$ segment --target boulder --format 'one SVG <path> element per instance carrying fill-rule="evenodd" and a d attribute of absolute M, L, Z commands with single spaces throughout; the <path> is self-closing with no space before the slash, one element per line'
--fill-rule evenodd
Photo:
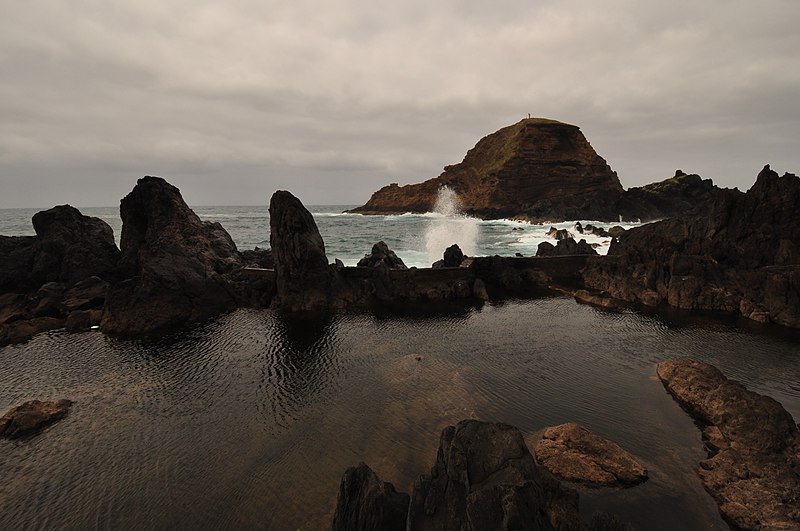
<path fill-rule="evenodd" d="M 560 256 L 583 255 L 596 255 L 598 254 L 594 248 L 583 239 L 576 243 L 574 239 L 570 237 L 560 240 L 555 247 L 548 242 L 543 242 L 539 244 L 537 251 L 537 256 Z"/>
<path fill-rule="evenodd" d="M 559 229 L 551 226 L 546 235 L 560 241 L 569 238 L 573 238 L 573 236 L 570 232 L 565 229 Z"/>
<path fill-rule="evenodd" d="M 708 364 L 691 360 L 667 360 L 658 364 L 657 373 L 666 389 L 701 427 L 709 457 L 701 463 L 698 473 L 706 489 L 714 498 L 724 519 L 737 529 L 800 529 L 800 501 L 797 495 L 800 490 L 800 445 L 797 426 L 792 417 L 779 403 L 771 398 L 748 390 L 738 382 L 728 380 L 719 370 Z"/>
<path fill-rule="evenodd" d="M 410 495 L 397 492 L 392 484 L 381 481 L 371 468 L 361 462 L 357 467 L 349 468 L 344 474 L 340 486 L 336 509 L 331 527 L 332 531 L 405 531 Z"/>
<path fill-rule="evenodd" d="M 271 249 L 263 249 L 256 247 L 256 249 L 241 251 L 240 254 L 243 266 L 266 269 L 274 269 L 274 262 Z"/>
<path fill-rule="evenodd" d="M 120 270 L 126 279 L 111 286 L 107 295 L 102 324 L 103 330 L 108 333 L 122 335 L 134 335 L 160 333 L 186 323 L 201 321 L 232 309 L 237 305 L 230 283 L 224 276 L 241 266 L 240 258 L 232 239 L 218 223 L 204 222 L 186 205 L 178 189 L 160 178 L 147 176 L 139 180 L 133 190 L 120 202 L 122 225 Z"/>
<path fill-rule="evenodd" d="M 64 327 L 65 320 L 61 318 L 44 316 L 46 317 L 41 317 L 29 318 L 8 322 L 0 326 L 0 346 L 7 344 L 21 343 L 30 339 L 35 335 L 44 332 Z"/>
<path fill-rule="evenodd" d="M 627 230 L 622 227 L 622 226 L 617 225 L 608 229 L 608 234 L 610 237 L 617 238 Z"/>
<path fill-rule="evenodd" d="M 442 433 L 436 461 L 429 475 L 421 476 L 415 483 L 410 505 L 409 526 L 410 530 L 515 529 L 579 529 L 578 496 L 575 491 L 563 487 L 551 475 L 536 464 L 517 429 L 509 425 L 467 420 L 446 428 Z"/>
<path fill-rule="evenodd" d="M 99 277 L 93 276 L 77 283 L 64 293 L 62 304 L 67 313 L 77 310 L 86 310 L 94 308 L 102 308 L 109 287 L 109 283 Z"/>
<path fill-rule="evenodd" d="M 55 401 L 49 401 L 31 400 L 12 408 L 4 413 L 0 420 L 0 436 L 10 439 L 14 439 L 34 434 L 51 424 L 65 417 L 72 404 L 70 400 L 63 399 Z"/>
<path fill-rule="evenodd" d="M 330 267 L 326 256 L 324 243 L 312 215 L 297 198 L 287 191 L 276 191 L 271 198 L 269 209 L 270 217 L 270 241 L 276 273 L 276 297 L 274 303 L 280 309 L 291 312 L 319 311 L 329 308 L 333 295 L 335 269 Z"/>
<path fill-rule="evenodd" d="M 462 263 L 465 257 L 461 249 L 457 244 L 454 244 L 444 250 L 443 257 L 444 267 L 459 267 Z"/>
<path fill-rule="evenodd" d="M 358 267 L 381 267 L 391 269 L 408 269 L 403 262 L 388 246 L 385 242 L 380 241 L 372 246 L 371 253 L 364 256 L 357 264 Z"/>
<path fill-rule="evenodd" d="M 32 219 L 36 237 L 14 237 L 0 236 L 0 293 L 36 290 L 45 283 L 52 282 L 73 284 L 91 276 L 114 279 L 120 253 L 115 243 L 112 229 L 108 224 L 98 218 L 86 216 L 67 204 L 36 213 Z"/>
<path fill-rule="evenodd" d="M 648 471 L 633 456 L 611 441 L 604 439 L 575 423 L 569 423 L 545 429 L 535 447 L 534 454 L 537 461 L 557 477 L 563 480 L 584 484 L 595 487 L 629 487 L 640 484 L 648 479 Z"/>

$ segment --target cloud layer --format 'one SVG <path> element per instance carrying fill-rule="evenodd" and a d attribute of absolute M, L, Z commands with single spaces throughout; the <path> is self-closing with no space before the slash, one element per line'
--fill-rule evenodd
<path fill-rule="evenodd" d="M 667 178 L 678 168 L 713 178 L 719 185 L 748 188 L 762 165 L 770 162 L 777 171 L 800 171 L 797 140 L 800 135 L 800 31 L 800 4 L 793 0 L 675 2 L 570 0 L 559 2 L 447 0 L 390 2 L 232 1 L 228 2 L 85 0 L 31 0 L 6 7 L 0 25 L 0 206 L 113 205 L 145 174 L 162 175 L 180 187 L 191 204 L 265 204 L 275 188 L 291 189 L 308 203 L 357 204 L 387 182 L 415 182 L 438 175 L 444 165 L 457 162 L 478 139 L 529 114 L 578 124 L 597 151 L 609 161 L 626 187 Z"/>

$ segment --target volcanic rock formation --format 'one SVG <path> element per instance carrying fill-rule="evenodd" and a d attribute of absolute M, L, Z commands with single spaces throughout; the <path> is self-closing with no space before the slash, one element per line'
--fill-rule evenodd
<path fill-rule="evenodd" d="M 466 155 L 461 163 L 446 167 L 440 176 L 421 183 L 402 187 L 392 184 L 377 191 L 365 205 L 352 210 L 357 213 L 378 214 L 405 212 L 424 212 L 432 210 L 439 187 L 448 186 L 458 194 L 462 210 L 469 215 L 485 218 L 524 216 L 533 219 L 583 219 L 616 220 L 618 216 L 615 206 L 623 191 L 617 175 L 593 149 L 578 127 L 548 119 L 530 118 L 504 128 L 482 139 Z"/>
<path fill-rule="evenodd" d="M 677 217 L 628 230 L 612 242 L 606 257 L 591 258 L 583 272 L 585 283 L 590 288 L 606 291 L 613 297 L 627 301 L 637 301 L 649 306 L 664 303 L 674 307 L 695 310 L 720 310 L 740 313 L 749 319 L 800 328 L 800 239 L 797 229 L 800 224 L 800 178 L 790 173 L 780 177 L 767 166 L 759 174 L 755 183 L 746 194 L 733 190 L 727 190 L 716 196 L 703 212 L 691 216 Z"/>
<path fill-rule="evenodd" d="M 126 335 L 159 333 L 185 323 L 200 321 L 235 308 L 237 303 L 232 286 L 223 275 L 231 272 L 240 266 L 240 258 L 234 242 L 219 223 L 204 222 L 186 205 L 178 189 L 161 178 L 148 176 L 139 180 L 133 190 L 120 203 L 122 223 L 120 272 L 127 279 L 112 286 L 107 297 L 102 323 L 105 332 Z"/>
<path fill-rule="evenodd" d="M 0 437 L 14 439 L 34 434 L 51 424 L 65 417 L 72 404 L 70 400 L 63 399 L 55 401 L 49 401 L 31 400 L 10 409 L 0 417 Z"/>
<path fill-rule="evenodd" d="M 722 516 L 737 529 L 800 529 L 800 439 L 794 419 L 779 403 L 771 398 L 748 390 L 738 382 L 728 380 L 719 370 L 708 364 L 691 360 L 668 360 L 658 364 L 657 373 L 667 390 L 683 408 L 700 424 L 709 457 L 701 463 L 697 471 L 706 489 L 715 498 Z"/>

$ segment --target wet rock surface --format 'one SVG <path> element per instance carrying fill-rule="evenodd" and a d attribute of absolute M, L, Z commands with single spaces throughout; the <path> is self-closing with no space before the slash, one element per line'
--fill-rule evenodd
<path fill-rule="evenodd" d="M 62 399 L 55 401 L 49 401 L 31 400 L 12 408 L 4 413 L 0 420 L 0 436 L 11 439 L 33 435 L 53 423 L 65 417 L 72 404 L 70 400 Z"/>
<path fill-rule="evenodd" d="M 630 454 L 613 442 L 602 438 L 576 423 L 569 423 L 545 429 L 541 437 L 535 444 L 534 454 L 537 461 L 557 477 L 563 480 L 599 487 L 629 487 L 640 484 L 648 479 L 648 470 Z"/>
<path fill-rule="evenodd" d="M 237 304 L 230 282 L 223 276 L 241 266 L 241 262 L 234 243 L 219 223 L 204 222 L 186 205 L 178 189 L 159 177 L 143 177 L 121 202 L 120 211 L 122 223 L 120 271 L 126 279 L 113 285 L 109 290 L 105 306 L 102 324 L 104 331 L 114 334 L 133 335 L 159 333 L 187 323 L 200 321 L 235 308 Z"/>
<path fill-rule="evenodd" d="M 701 463 L 697 472 L 707 490 L 714 498 L 724 519 L 737 529 L 800 529 L 800 462 L 798 428 L 790 414 L 776 401 L 771 398 L 748 390 L 738 382 L 729 380 L 718 370 L 709 364 L 690 360 L 668 360 L 658 364 L 657 373 L 666 389 L 681 406 L 700 425 L 709 457 Z"/>

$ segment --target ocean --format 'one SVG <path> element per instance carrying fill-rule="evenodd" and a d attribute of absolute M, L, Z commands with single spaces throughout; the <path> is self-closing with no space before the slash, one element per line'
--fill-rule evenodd
<path fill-rule="evenodd" d="M 637 455 L 650 471 L 649 481 L 632 489 L 580 489 L 582 513 L 601 509 L 616 513 L 640 529 L 728 529 L 694 471 L 705 454 L 698 429 L 662 387 L 655 374 L 655 364 L 664 359 L 689 357 L 711 362 L 730 377 L 781 402 L 797 421 L 800 417 L 800 333 L 719 315 L 600 310 L 560 297 L 490 303 L 477 308 L 407 314 L 347 312 L 316 321 L 288 319 L 263 310 L 243 309 L 156 339 L 120 340 L 95 331 L 71 335 L 59 330 L 39 335 L 27 343 L 0 347 L 0 411 L 31 398 L 69 398 L 75 402 L 68 417 L 30 440 L 0 442 L 0 528 L 319 529 L 328 528 L 343 471 L 363 460 L 401 491 L 410 492 L 415 478 L 431 469 L 442 427 L 468 417 L 510 423 L 527 433 L 574 420 Z M 325 241 L 328 257 L 352 265 L 382 239 L 410 266 L 426 267 L 441 252 L 435 247 L 457 242 L 471 254 L 532 255 L 550 227 L 510 221 L 477 221 L 446 214 L 367 216 L 341 214 L 346 206 L 310 207 Z M 241 249 L 269 246 L 268 208 L 264 207 L 196 207 L 201 218 L 221 222 Z M 36 210 L 0 210 L 0 235 L 33 234 L 29 219 Z M 83 208 L 83 213 L 107 220 L 119 238 L 120 224 L 117 208 Z M 599 252 L 607 251 L 607 242 L 595 237 Z M 574 222 L 554 224 L 573 231 Z"/>

